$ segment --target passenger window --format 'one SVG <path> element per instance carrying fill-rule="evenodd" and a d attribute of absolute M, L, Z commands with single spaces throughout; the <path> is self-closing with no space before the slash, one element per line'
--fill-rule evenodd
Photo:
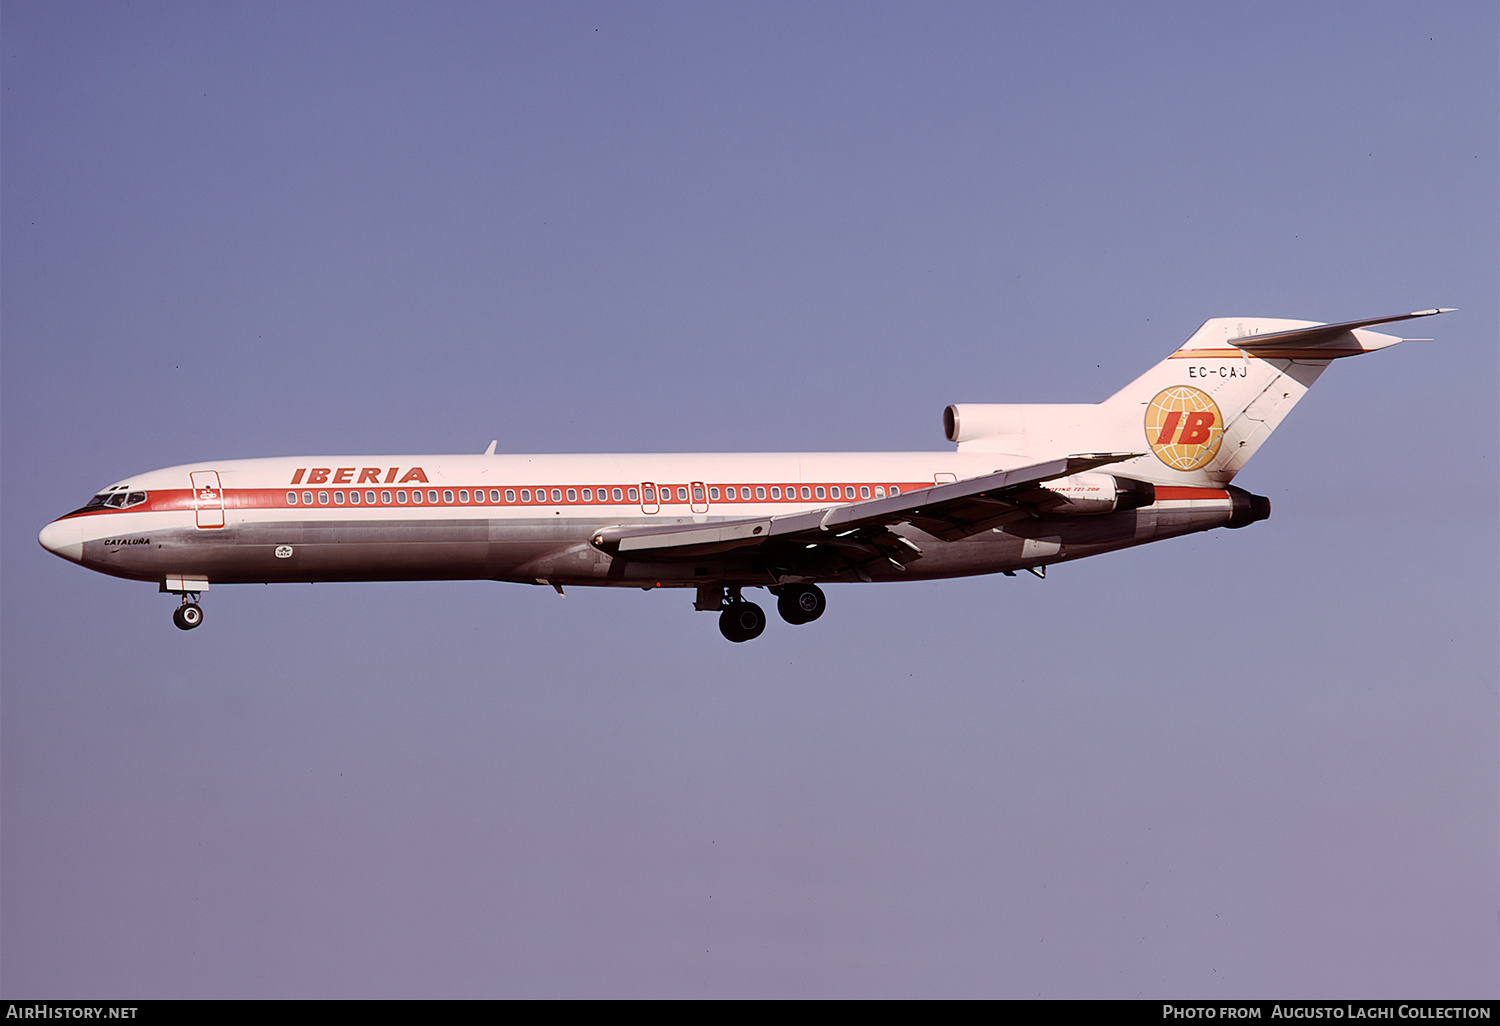
<path fill-rule="evenodd" d="M 443 502 L 446 504 L 451 504 L 454 498 L 452 490 L 443 490 Z"/>
<path fill-rule="evenodd" d="M 469 495 L 467 489 L 461 489 L 458 494 L 460 503 L 467 503 L 469 500 Z"/>
<path fill-rule="evenodd" d="M 334 500 L 335 504 L 343 505 L 344 501 L 344 493 L 341 491 L 334 491 Z"/>
<path fill-rule="evenodd" d="M 811 498 L 810 488 L 806 486 L 802 486 L 800 489 L 800 497 L 805 500 Z"/>
<path fill-rule="evenodd" d="M 405 504 L 407 501 L 407 493 L 403 490 L 396 492 L 396 502 L 399 504 Z M 390 492 L 382 492 L 382 502 L 390 502 L 389 496 Z"/>
<path fill-rule="evenodd" d="M 715 486 L 711 486 L 709 490 L 710 499 L 713 501 L 718 501 L 720 497 L 720 492 L 719 488 Z"/>
<path fill-rule="evenodd" d="M 654 488 L 648 485 L 644 487 L 644 501 L 648 502 L 648 503 L 657 501 L 656 500 Z"/>
<path fill-rule="evenodd" d="M 490 489 L 490 502 L 498 504 L 500 501 L 500 492 L 496 489 Z M 507 492 L 507 501 L 509 501 L 509 492 Z"/>
<path fill-rule="evenodd" d="M 725 489 L 726 499 L 733 500 L 737 498 L 737 490 L 735 486 L 730 486 Z"/>
<path fill-rule="evenodd" d="M 638 501 L 638 491 L 634 486 L 627 489 L 629 501 L 633 502 Z"/>
<path fill-rule="evenodd" d="M 684 486 L 678 486 L 676 489 L 676 496 L 678 501 L 686 501 L 688 497 L 687 490 Z"/>
<path fill-rule="evenodd" d="M 816 498 L 820 500 L 825 499 L 825 490 L 823 486 L 818 486 L 815 490 Z"/>
<path fill-rule="evenodd" d="M 505 489 L 505 500 L 507 503 L 511 503 L 515 502 L 515 491 L 512 489 Z"/>
<path fill-rule="evenodd" d="M 613 500 L 617 502 L 622 501 L 622 490 L 617 487 L 612 489 L 611 493 Z M 634 500 L 634 496 L 632 494 L 632 501 Z"/>
<path fill-rule="evenodd" d="M 875 486 L 875 497 L 880 498 L 885 496 L 885 490 L 883 486 Z"/>
<path fill-rule="evenodd" d="M 894 485 L 890 487 L 889 492 L 891 496 L 896 496 L 900 494 L 900 491 L 898 487 Z"/>
<path fill-rule="evenodd" d="M 841 490 L 840 486 L 831 486 L 830 491 L 832 498 L 837 499 L 841 498 Z"/>
<path fill-rule="evenodd" d="M 357 491 L 351 491 L 349 494 L 349 500 L 351 504 L 360 504 L 361 500 L 361 494 Z"/>
<path fill-rule="evenodd" d="M 328 493 L 321 490 L 318 494 L 318 503 L 325 506 L 328 502 Z"/>
<path fill-rule="evenodd" d="M 781 495 L 781 491 L 779 486 L 773 486 L 770 490 L 772 499 L 780 499 Z"/>
<path fill-rule="evenodd" d="M 557 503 L 561 502 L 562 497 L 560 489 L 553 488 L 551 491 L 551 498 L 553 503 Z"/>
<path fill-rule="evenodd" d="M 296 505 L 297 501 L 297 497 L 295 492 L 286 492 L 286 498 L 288 505 Z"/>
<path fill-rule="evenodd" d="M 302 495 L 303 504 L 311 505 L 313 501 L 313 496 L 311 492 L 304 492 Z"/>
<path fill-rule="evenodd" d="M 756 498 L 763 501 L 766 497 L 766 490 L 764 486 L 757 486 L 755 489 Z"/>
<path fill-rule="evenodd" d="M 380 500 L 382 504 L 390 504 L 391 500 L 391 493 L 388 491 L 382 491 L 380 494 Z M 373 493 L 366 493 L 367 497 L 373 500 Z M 404 501 L 404 496 L 402 496 L 400 501 Z"/>
<path fill-rule="evenodd" d="M 575 489 L 569 488 L 566 493 L 568 503 L 574 503 L 577 501 L 577 493 Z"/>
<path fill-rule="evenodd" d="M 522 489 L 520 493 L 522 503 L 529 503 L 531 500 L 530 489 Z"/>
<path fill-rule="evenodd" d="M 427 493 L 427 501 L 432 504 L 436 504 L 438 500 L 436 490 L 429 490 Z M 451 501 L 451 492 L 449 497 Z"/>
<path fill-rule="evenodd" d="M 861 498 L 870 498 L 870 490 L 868 486 L 860 486 L 860 494 Z"/>
<path fill-rule="evenodd" d="M 582 498 L 585 503 L 589 503 L 593 501 L 592 490 L 591 488 L 584 488 L 582 491 Z"/>

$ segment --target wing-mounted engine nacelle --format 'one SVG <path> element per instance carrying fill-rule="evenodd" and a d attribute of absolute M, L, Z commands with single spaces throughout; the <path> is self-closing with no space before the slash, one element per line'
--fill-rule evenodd
<path fill-rule="evenodd" d="M 1142 508 L 1155 502 L 1155 487 L 1150 483 L 1103 473 L 1085 473 L 1045 482 L 1041 487 L 1061 499 L 1061 504 L 1051 506 L 1046 510 L 1050 514 L 1073 515 L 1091 515 Z"/>

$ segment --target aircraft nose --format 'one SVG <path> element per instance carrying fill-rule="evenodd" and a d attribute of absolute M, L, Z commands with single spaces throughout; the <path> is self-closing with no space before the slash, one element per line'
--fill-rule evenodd
<path fill-rule="evenodd" d="M 46 525 L 39 533 L 38 540 L 45 549 L 63 558 L 76 562 L 81 562 L 83 548 L 82 531 L 82 524 L 76 519 L 56 520 Z"/>

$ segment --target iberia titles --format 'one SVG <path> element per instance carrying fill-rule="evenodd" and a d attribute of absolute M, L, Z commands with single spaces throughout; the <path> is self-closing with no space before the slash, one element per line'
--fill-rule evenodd
<path fill-rule="evenodd" d="M 399 467 L 391 467 L 385 470 L 382 478 L 382 468 L 363 467 L 319 468 L 297 468 L 289 481 L 290 485 L 339 484 L 404 484 L 412 482 L 428 483 L 429 480 L 422 467 L 412 467 L 398 479 Z M 359 476 L 355 479 L 356 471 Z"/>

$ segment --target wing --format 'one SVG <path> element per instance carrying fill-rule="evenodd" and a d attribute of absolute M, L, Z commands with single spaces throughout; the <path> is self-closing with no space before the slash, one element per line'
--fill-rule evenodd
<path fill-rule="evenodd" d="M 625 560 L 657 562 L 690 560 L 719 555 L 761 556 L 784 566 L 805 566 L 833 561 L 854 566 L 882 556 L 899 568 L 922 555 L 919 546 L 890 528 L 906 523 L 947 542 L 986 530 L 1010 519 L 1046 510 L 1063 501 L 1040 483 L 1138 457 L 1139 453 L 1081 454 L 891 496 L 785 515 L 697 524 L 654 525 L 604 528 L 591 539 L 596 548 Z"/>

